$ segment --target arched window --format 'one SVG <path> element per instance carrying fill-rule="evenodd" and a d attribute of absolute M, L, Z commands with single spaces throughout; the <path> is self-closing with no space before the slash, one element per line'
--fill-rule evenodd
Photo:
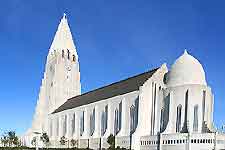
<path fill-rule="evenodd" d="M 101 135 L 103 136 L 105 134 L 107 127 L 108 112 L 108 104 L 107 106 L 106 104 L 105 109 L 102 113 L 101 118 Z"/>
<path fill-rule="evenodd" d="M 152 96 L 153 94 L 152 100 L 152 104 L 151 119 L 151 135 L 154 135 L 155 125 L 155 113 L 156 103 L 156 99 L 157 87 L 156 89 L 157 86 L 153 81 L 152 86 Z"/>
<path fill-rule="evenodd" d="M 71 125 L 71 130 L 72 128 L 71 132 L 72 130 L 72 136 L 75 132 L 75 112 L 72 116 Z"/>
<path fill-rule="evenodd" d="M 163 107 L 161 111 L 161 125 L 160 132 L 166 131 L 165 130 L 170 118 L 169 119 L 170 115 L 169 117 L 170 107 L 170 96 L 171 98 L 170 93 L 168 93 L 168 94 L 165 98 L 164 96 L 163 103 Z"/>
<path fill-rule="evenodd" d="M 194 116 L 193 127 L 193 131 L 196 132 L 198 131 L 198 105 L 195 105 L 194 108 Z"/>
<path fill-rule="evenodd" d="M 133 133 L 135 129 L 135 107 L 133 104 L 130 108 L 130 132 Z"/>
<path fill-rule="evenodd" d="M 106 105 L 105 108 L 105 132 L 108 126 L 108 105 Z"/>
<path fill-rule="evenodd" d="M 84 131 L 84 110 L 81 114 L 80 119 L 80 136 L 82 136 Z"/>
<path fill-rule="evenodd" d="M 205 104 L 206 96 L 206 92 L 207 91 L 203 90 L 203 94 L 202 105 L 202 124 L 204 124 L 205 118 Z"/>
<path fill-rule="evenodd" d="M 164 108 L 162 108 L 161 111 L 160 126 L 160 131 L 162 132 L 164 125 Z"/>
<path fill-rule="evenodd" d="M 114 133 L 115 135 L 118 134 L 119 130 L 120 132 L 122 121 L 122 102 L 120 102 L 119 105 L 119 110 L 117 107 L 115 110 L 115 114 L 114 129 Z"/>
<path fill-rule="evenodd" d="M 119 113 L 118 109 L 115 110 L 115 114 L 114 127 L 114 135 L 116 135 L 119 131 L 119 126 L 118 128 L 119 124 Z"/>
<path fill-rule="evenodd" d="M 95 109 L 94 107 L 92 114 L 90 116 L 90 135 L 92 136 L 95 130 Z"/>
<path fill-rule="evenodd" d="M 177 107 L 177 111 L 176 118 L 177 116 L 176 121 L 176 132 L 180 132 L 181 128 L 181 119 L 182 107 L 183 106 L 179 105 Z"/>
<path fill-rule="evenodd" d="M 139 103 L 139 99 L 138 97 L 135 101 L 135 102 L 130 108 L 130 119 L 131 117 L 130 122 L 130 132 L 132 135 L 135 131 L 138 123 L 138 111 Z"/>
<path fill-rule="evenodd" d="M 180 132 L 183 133 L 188 133 L 189 132 L 188 129 L 188 123 L 187 125 L 188 119 L 187 120 L 188 113 L 187 115 L 188 111 L 188 102 L 189 96 L 189 92 L 188 89 L 185 93 L 185 104 L 184 117 L 184 121 L 182 129 Z"/>

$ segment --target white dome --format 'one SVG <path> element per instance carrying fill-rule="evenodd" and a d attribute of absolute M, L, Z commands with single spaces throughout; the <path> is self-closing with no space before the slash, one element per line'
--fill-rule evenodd
<path fill-rule="evenodd" d="M 170 71 L 168 75 L 168 80 L 167 84 L 171 87 L 183 85 L 192 84 L 206 85 L 205 74 L 205 73 L 202 66 L 199 61 L 192 56 L 188 54 L 186 50 L 185 50 L 184 54 L 178 58 L 172 66 Z"/>

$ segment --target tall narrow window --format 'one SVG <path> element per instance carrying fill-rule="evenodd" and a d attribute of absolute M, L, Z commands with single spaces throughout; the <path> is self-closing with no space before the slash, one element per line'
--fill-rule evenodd
<path fill-rule="evenodd" d="M 75 132 L 75 112 L 72 116 L 71 124 L 72 128 L 72 136 Z"/>
<path fill-rule="evenodd" d="M 104 124 L 105 126 L 104 122 L 105 116 L 104 118 L 105 113 L 103 112 L 102 111 L 101 118 L 101 136 L 105 135 L 104 134 L 104 127 L 105 129 Z"/>
<path fill-rule="evenodd" d="M 164 126 L 164 108 L 162 108 L 161 111 L 160 126 L 160 131 L 162 131 Z"/>
<path fill-rule="evenodd" d="M 102 112 L 101 119 L 101 135 L 103 136 L 105 134 L 107 127 L 108 112 L 108 105 L 106 105 L 104 111 Z"/>
<path fill-rule="evenodd" d="M 189 95 L 188 89 L 185 94 L 185 109 L 184 114 L 185 112 L 184 117 L 184 121 L 183 126 L 181 132 L 182 133 L 188 133 L 189 131 L 188 130 L 188 126 L 187 122 L 188 122 L 187 116 L 188 110 L 188 97 L 189 99 L 188 95 Z"/>
<path fill-rule="evenodd" d="M 108 126 L 108 105 L 106 105 L 105 108 L 105 132 Z"/>
<path fill-rule="evenodd" d="M 157 88 L 156 89 L 157 86 L 153 81 L 152 86 L 152 100 L 151 115 L 151 135 L 154 135 L 155 123 L 155 112 L 156 102 L 156 98 L 157 94 L 156 96 Z"/>
<path fill-rule="evenodd" d="M 163 107 L 161 111 L 161 128 L 160 132 L 166 131 L 165 130 L 170 118 L 169 119 L 170 115 L 169 117 L 170 107 L 170 96 L 171 98 L 170 93 L 168 93 L 168 94 L 165 98 L 164 96 L 163 103 Z"/>
<path fill-rule="evenodd" d="M 135 129 L 135 107 L 133 104 L 130 108 L 130 132 L 133 133 Z"/>
<path fill-rule="evenodd" d="M 64 58 L 64 50 L 62 50 L 62 58 Z"/>
<path fill-rule="evenodd" d="M 193 126 L 193 130 L 194 132 L 198 132 L 198 105 L 195 105 L 194 108 L 194 117 Z"/>
<path fill-rule="evenodd" d="M 72 59 L 74 63 L 76 59 L 74 54 Z"/>
<path fill-rule="evenodd" d="M 139 104 L 139 96 L 135 101 L 135 120 L 134 124 L 135 122 L 134 127 L 135 128 L 134 131 L 135 131 L 137 127 L 138 123 L 138 118 Z"/>
<path fill-rule="evenodd" d="M 119 127 L 119 121 L 118 123 L 119 119 L 118 121 L 119 116 L 119 112 L 117 108 L 115 111 L 115 115 L 114 126 L 114 135 L 116 135 L 119 131 L 118 125 Z"/>
<path fill-rule="evenodd" d="M 94 107 L 92 114 L 90 116 L 90 135 L 92 136 L 94 132 L 95 128 L 95 109 Z"/>
<path fill-rule="evenodd" d="M 84 131 L 84 110 L 81 114 L 80 119 L 80 136 L 82 136 Z"/>
<path fill-rule="evenodd" d="M 70 52 L 68 48 L 67 51 L 67 58 L 70 59 Z"/>
<path fill-rule="evenodd" d="M 204 123 L 205 119 L 205 102 L 206 96 L 206 92 L 204 89 L 203 93 L 202 106 L 202 126 L 204 126 L 205 122 Z"/>
<path fill-rule="evenodd" d="M 119 105 L 119 109 L 118 122 L 118 126 L 119 132 L 122 126 L 122 103 L 121 101 Z"/>
<path fill-rule="evenodd" d="M 180 105 L 178 105 L 177 109 L 177 113 L 176 116 L 177 114 L 176 118 L 177 116 L 176 121 L 176 132 L 180 132 L 181 128 L 181 120 L 182 106 Z"/>

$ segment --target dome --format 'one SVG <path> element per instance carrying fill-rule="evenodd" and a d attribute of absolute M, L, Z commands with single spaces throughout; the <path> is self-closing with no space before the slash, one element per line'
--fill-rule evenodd
<path fill-rule="evenodd" d="M 206 85 L 205 74 L 205 73 L 202 66 L 198 60 L 189 54 L 188 54 L 186 50 L 185 50 L 184 54 L 178 58 L 172 66 L 170 71 L 168 75 L 168 83 L 167 81 L 168 86 L 172 87 L 177 86 L 191 84 Z"/>

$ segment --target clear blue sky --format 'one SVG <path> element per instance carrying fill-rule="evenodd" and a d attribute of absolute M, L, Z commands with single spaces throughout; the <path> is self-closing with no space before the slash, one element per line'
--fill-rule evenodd
<path fill-rule="evenodd" d="M 34 1 L 28 0 L 9 0 L 5 1 L 1 1 L 0 10 L 0 66 L 1 70 L 0 79 L 0 130 L 14 129 L 21 134 L 31 125 L 32 118 L 34 111 L 45 64 L 47 53 L 60 19 L 65 11 L 68 15 L 69 21 L 76 43 L 78 53 L 80 60 L 81 80 L 83 92 L 117 81 L 154 68 L 159 66 L 165 62 L 170 66 L 178 56 L 182 54 L 185 48 L 203 64 L 206 74 L 208 83 L 212 88 L 215 95 L 215 125 L 220 126 L 225 120 L 225 68 L 225 2 L 221 0 L 215 1 L 178 1 L 128 0 L 67 0 L 63 1 L 43 0 Z"/>

